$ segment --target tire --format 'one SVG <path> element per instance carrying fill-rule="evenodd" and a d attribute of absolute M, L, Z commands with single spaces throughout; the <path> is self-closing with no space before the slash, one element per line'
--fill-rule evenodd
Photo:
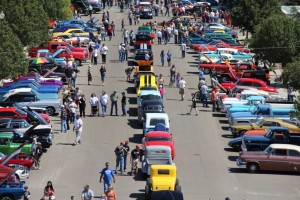
<path fill-rule="evenodd" d="M 204 74 L 210 74 L 210 72 L 211 70 L 207 68 L 204 68 Z"/>
<path fill-rule="evenodd" d="M 177 192 L 181 192 L 181 186 L 177 185 L 177 187 L 175 184 L 175 191 Z"/>
<path fill-rule="evenodd" d="M 257 173 L 259 170 L 259 165 L 256 163 L 249 163 L 247 166 L 247 168 L 250 174 L 251 173 Z"/>
<path fill-rule="evenodd" d="M 150 185 L 146 185 L 145 188 L 145 198 L 146 200 L 150 200 L 151 198 L 151 190 Z"/>
<path fill-rule="evenodd" d="M 143 179 L 147 179 L 148 176 L 147 173 L 143 173 L 142 175 Z"/>
<path fill-rule="evenodd" d="M 175 187 L 178 186 L 179 186 L 179 179 L 177 177 L 176 180 Z"/>
<path fill-rule="evenodd" d="M 52 107 L 47 107 L 46 110 L 47 114 L 50 116 L 54 115 L 55 113 L 55 109 Z"/>
<path fill-rule="evenodd" d="M 0 200 L 13 200 L 13 197 L 9 195 L 5 195 L 1 197 Z"/>

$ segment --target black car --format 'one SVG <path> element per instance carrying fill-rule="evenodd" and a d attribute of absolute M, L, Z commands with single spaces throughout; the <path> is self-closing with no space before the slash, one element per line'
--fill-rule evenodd
<path fill-rule="evenodd" d="M 26 141 L 32 142 L 33 140 L 33 138 L 37 138 L 37 142 L 40 142 L 42 146 L 42 148 L 49 148 L 52 144 L 52 139 L 50 135 L 46 136 L 46 135 L 37 136 L 33 131 L 33 129 L 38 125 L 33 125 L 24 133 L 23 133 L 16 129 L 8 128 L 0 129 L 0 134 L 5 133 L 12 133 L 13 135 L 13 142 L 16 143 L 23 143 Z"/>
<path fill-rule="evenodd" d="M 153 17 L 152 12 L 152 8 L 150 7 L 142 7 L 140 11 L 140 18 L 143 19 L 152 19 Z"/>
<path fill-rule="evenodd" d="M 183 194 L 180 192 L 173 191 L 167 190 L 163 190 L 165 191 L 152 191 L 151 194 L 151 200 L 184 200 Z"/>
<path fill-rule="evenodd" d="M 140 125 L 142 125 L 145 120 L 146 113 L 165 113 L 164 109 L 163 102 L 158 100 L 145 100 L 141 103 L 143 104 L 138 108 L 138 120 Z"/>

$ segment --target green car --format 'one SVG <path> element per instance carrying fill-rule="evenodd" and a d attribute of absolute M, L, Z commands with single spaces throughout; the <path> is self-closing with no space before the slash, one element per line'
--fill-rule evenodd
<path fill-rule="evenodd" d="M 151 32 L 152 30 L 153 29 L 149 26 L 139 26 L 138 28 L 139 32 L 141 30 L 146 30 Z"/>
<path fill-rule="evenodd" d="M 4 133 L 6 134 L 0 134 L 0 152 L 6 155 L 8 155 L 10 154 L 16 149 L 20 146 L 20 143 L 13 143 L 13 134 L 7 133 L 8 134 Z M 27 144 L 22 148 L 21 153 L 30 154 L 31 154 L 32 149 L 32 145 L 31 144 Z"/>

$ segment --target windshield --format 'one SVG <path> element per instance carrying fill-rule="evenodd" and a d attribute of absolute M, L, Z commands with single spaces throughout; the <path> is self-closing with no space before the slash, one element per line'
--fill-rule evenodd
<path fill-rule="evenodd" d="M 158 90 L 156 88 L 150 87 L 144 87 L 140 88 L 140 90 Z"/>
<path fill-rule="evenodd" d="M 151 95 L 153 94 L 149 95 L 144 95 L 140 97 L 142 101 L 143 100 L 160 100 L 161 99 L 160 96 L 156 95 Z"/>
<path fill-rule="evenodd" d="M 254 115 L 258 112 L 258 108 L 256 107 L 254 107 L 251 113 Z"/>
<path fill-rule="evenodd" d="M 272 149 L 270 146 L 266 148 L 263 152 L 265 155 L 269 155 Z"/>
<path fill-rule="evenodd" d="M 255 124 L 259 126 L 263 124 L 265 121 L 264 119 L 259 119 L 258 122 L 257 120 Z"/>
<path fill-rule="evenodd" d="M 150 139 L 149 137 L 147 141 L 149 142 L 154 141 L 165 141 L 169 142 L 170 140 L 170 138 L 162 137 L 150 137 Z"/>
<path fill-rule="evenodd" d="M 159 123 L 166 125 L 165 124 L 165 119 L 151 119 L 150 122 L 150 126 L 154 126 Z"/>
<path fill-rule="evenodd" d="M 271 138 L 272 132 L 272 130 L 268 129 L 265 130 L 265 135 L 264 136 L 268 138 Z"/>
<path fill-rule="evenodd" d="M 161 112 L 162 111 L 162 107 L 160 106 L 146 106 L 144 109 L 144 111 L 157 111 Z"/>

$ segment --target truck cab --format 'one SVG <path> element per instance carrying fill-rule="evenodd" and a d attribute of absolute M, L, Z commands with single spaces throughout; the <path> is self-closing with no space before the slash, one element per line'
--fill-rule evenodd
<path fill-rule="evenodd" d="M 145 122 L 143 125 L 143 135 L 145 136 L 149 131 L 153 131 L 155 130 L 155 126 L 159 123 L 164 125 L 166 129 L 166 131 L 170 132 L 170 127 L 168 114 L 166 113 L 146 113 L 146 117 Z"/>

